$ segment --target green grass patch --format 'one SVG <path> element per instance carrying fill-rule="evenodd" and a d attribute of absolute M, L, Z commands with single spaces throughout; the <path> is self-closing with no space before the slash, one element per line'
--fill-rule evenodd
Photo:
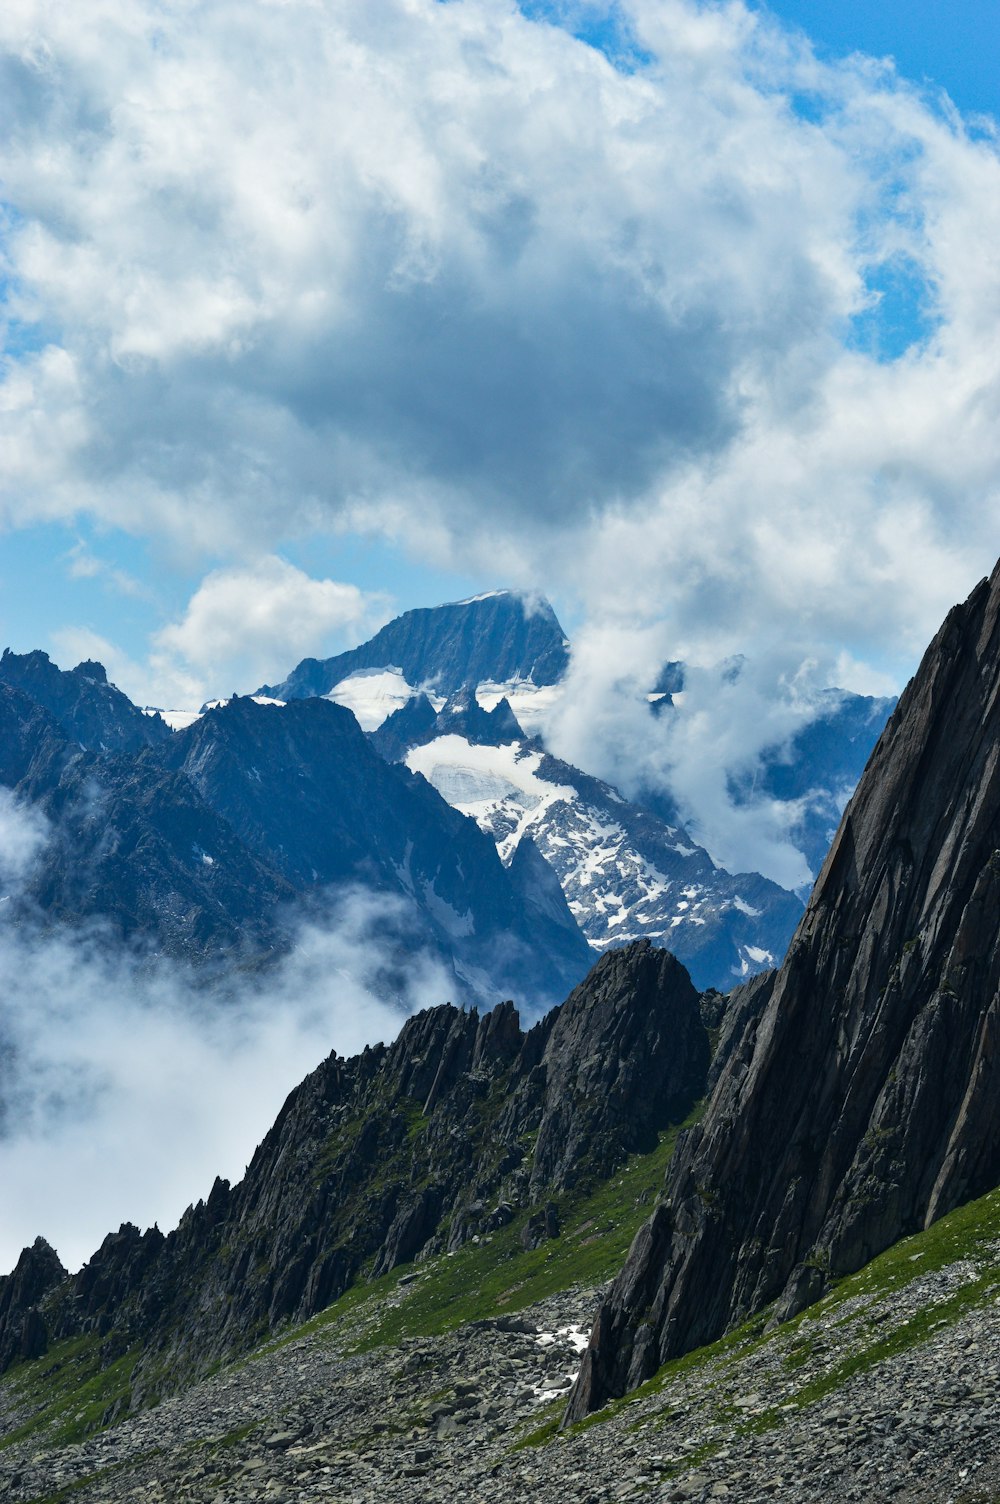
<path fill-rule="evenodd" d="M 99 1428 L 112 1407 L 129 1397 L 132 1374 L 139 1356 L 138 1349 L 133 1349 L 109 1365 L 103 1367 L 101 1356 L 102 1339 L 93 1334 L 55 1344 L 44 1357 L 17 1365 L 4 1376 L 3 1383 L 13 1404 L 29 1411 L 28 1419 L 0 1439 L 1 1448 L 44 1430 L 48 1441 L 56 1445 L 77 1441 Z"/>
<path fill-rule="evenodd" d="M 359 1281 L 323 1312 L 278 1340 L 283 1343 L 328 1327 L 362 1326 L 352 1343 L 356 1351 L 397 1343 L 403 1338 L 436 1335 L 470 1321 L 513 1313 L 575 1284 L 599 1284 L 618 1272 L 634 1236 L 654 1206 L 680 1130 L 698 1120 L 701 1103 L 683 1124 L 666 1131 L 651 1153 L 632 1156 L 619 1171 L 596 1189 L 556 1198 L 562 1235 L 526 1252 L 519 1239 L 530 1212 L 525 1210 L 505 1227 L 477 1243 L 469 1242 L 452 1255 L 441 1255 L 420 1266 L 403 1266 L 376 1281 Z M 402 1289 L 399 1282 L 416 1271 L 420 1277 Z"/>
<path fill-rule="evenodd" d="M 575 1284 L 597 1284 L 618 1272 L 638 1227 L 647 1219 L 663 1181 L 679 1130 L 675 1128 L 663 1135 L 656 1149 L 643 1156 L 633 1156 L 613 1177 L 588 1195 L 568 1196 L 557 1202 L 562 1235 L 526 1252 L 519 1238 L 530 1213 L 525 1212 L 488 1238 L 429 1262 L 399 1304 L 383 1307 L 361 1345 L 367 1347 L 395 1343 L 406 1337 L 434 1335 L 464 1323 L 515 1312 Z"/>
<path fill-rule="evenodd" d="M 783 1397 L 782 1406 L 802 1409 L 832 1395 L 857 1374 L 925 1342 L 937 1330 L 953 1324 L 977 1306 L 1000 1293 L 1000 1256 L 994 1246 L 1000 1239 L 1000 1192 L 999 1188 L 953 1212 L 924 1231 L 900 1241 L 855 1274 L 842 1277 L 821 1300 L 771 1332 L 765 1332 L 770 1310 L 765 1310 L 711 1344 L 668 1362 L 640 1388 L 578 1422 L 571 1431 L 602 1423 L 637 1401 L 667 1393 L 678 1379 L 715 1361 L 721 1365 L 714 1384 L 717 1419 L 731 1419 L 735 1436 L 758 1434 L 780 1427 L 790 1412 L 777 1406 L 737 1420 L 728 1409 L 726 1372 L 765 1343 L 776 1342 L 786 1349 L 781 1358 L 786 1372 L 806 1368 L 819 1353 L 815 1350 L 818 1340 L 831 1341 L 838 1319 L 856 1320 L 846 1351 L 833 1360 L 828 1370 L 803 1380 L 802 1387 Z M 898 1293 L 924 1273 L 937 1271 L 963 1260 L 976 1266 L 976 1276 L 942 1298 L 928 1302 L 906 1320 L 888 1328 L 865 1321 L 865 1308 Z M 859 1301 L 857 1311 L 838 1316 L 839 1309 L 852 1300 Z M 542 1444 L 548 1439 L 541 1428 L 527 1443 Z M 637 1426 L 658 1419 L 645 1412 Z M 829 1317 L 830 1331 L 813 1325 Z M 666 1422 L 674 1413 L 661 1410 L 659 1419 Z M 716 1448 L 709 1446 L 697 1460 L 704 1460 Z M 691 1456 L 685 1457 L 683 1467 L 693 1466 Z"/>

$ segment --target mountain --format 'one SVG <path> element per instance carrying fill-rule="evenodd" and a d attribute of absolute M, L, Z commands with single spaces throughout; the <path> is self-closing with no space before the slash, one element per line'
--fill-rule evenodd
<path fill-rule="evenodd" d="M 588 949 L 562 899 L 557 881 L 551 876 L 545 893 L 525 894 L 516 875 L 503 868 L 492 842 L 407 769 L 388 764 L 372 749 L 351 713 L 328 699 L 312 698 L 274 706 L 238 697 L 203 716 L 158 755 L 162 764 L 183 773 L 206 805 L 223 818 L 240 839 L 300 893 L 309 894 L 350 882 L 399 897 L 420 911 L 425 926 L 473 995 L 490 999 L 513 993 L 538 1007 L 559 995 L 588 968 Z"/>
<path fill-rule="evenodd" d="M 803 852 L 814 875 L 819 872 L 834 837 L 845 804 L 856 785 L 874 745 L 895 706 L 896 698 L 855 695 L 836 689 L 825 691 L 819 698 L 818 713 L 785 744 L 766 748 L 753 775 L 729 779 L 729 792 L 737 805 L 752 804 L 755 799 L 766 798 L 798 806 L 797 818 L 790 828 L 790 840 Z"/>
<path fill-rule="evenodd" d="M 689 1134 L 670 1169 L 664 1199 L 640 1234 L 598 1315 L 568 1413 L 576 1418 L 637 1384 L 668 1358 L 710 1341 L 745 1316 L 775 1301 L 773 1319 L 789 1318 L 825 1291 L 831 1279 L 852 1271 L 905 1234 L 917 1231 L 1000 1182 L 1000 775 L 1000 565 L 942 625 L 883 733 L 843 818 L 781 971 L 753 980 L 733 996 L 715 1089 L 701 1124 Z"/>
<path fill-rule="evenodd" d="M 0 660 L 0 682 L 20 691 L 48 712 L 68 739 L 93 752 L 136 752 L 147 746 L 157 745 L 169 739 L 170 729 L 160 716 L 141 711 L 116 686 L 109 684 L 105 669 L 100 663 L 84 661 L 68 672 L 61 671 L 41 650 L 19 655 L 6 648 Z"/>
<path fill-rule="evenodd" d="M 329 899 L 350 884 L 394 899 L 401 914 L 399 933 L 383 934 L 388 962 L 406 963 L 414 946 L 426 946 L 452 970 L 457 996 L 487 1000 L 512 995 L 536 1010 L 549 1005 L 585 974 L 592 957 L 551 872 L 533 867 L 503 868 L 492 841 L 405 768 L 391 766 L 375 753 L 349 711 L 322 698 L 276 705 L 237 698 L 205 714 L 185 731 L 162 734 L 98 673 L 61 672 L 39 654 L 13 662 L 24 689 L 0 680 L 0 779 L 48 821 L 48 839 L 7 915 L 50 925 L 101 922 L 112 936 L 210 967 L 266 963 L 288 950 L 297 917 L 308 912 L 321 922 Z M 73 714 L 82 722 L 81 699 L 103 707 L 102 740 L 126 744 L 138 727 L 152 726 L 153 743 L 111 752 L 85 750 L 66 728 Z M 62 721 L 28 694 L 40 686 L 44 699 L 62 711 Z"/>
<path fill-rule="evenodd" d="M 19 690 L 0 682 L 0 779 L 20 801 L 46 818 L 49 835 L 23 883 L 8 899 L 5 921 L 77 926 L 98 921 L 107 929 L 107 939 L 141 943 L 187 959 L 215 963 L 265 957 L 283 948 L 279 914 L 296 896 L 291 886 L 238 838 L 230 825 L 201 800 L 188 779 L 163 767 L 149 747 L 137 755 L 104 755 L 83 750 L 44 709 Z"/>
<path fill-rule="evenodd" d="M 686 964 L 697 987 L 728 990 L 742 977 L 776 963 L 783 955 L 802 910 L 801 900 L 755 873 L 733 875 L 719 868 L 678 822 L 670 823 L 624 799 L 614 788 L 547 754 L 539 741 L 526 738 L 505 698 L 487 712 L 470 691 L 453 696 L 436 712 L 425 696 L 416 697 L 389 717 L 372 735 L 372 744 L 425 777 L 452 806 L 473 818 L 494 839 L 503 860 L 510 864 L 529 839 L 557 876 L 570 910 L 596 951 L 644 936 L 668 948 Z"/>
<path fill-rule="evenodd" d="M 603 957 L 567 1000 L 524 1034 L 513 1006 L 505 1003 L 484 1016 L 445 1005 L 409 1018 L 393 1045 L 378 1045 L 347 1061 L 333 1054 L 290 1095 L 238 1187 L 219 1181 L 169 1235 L 125 1226 L 109 1236 L 80 1273 L 69 1277 L 43 1239 L 26 1249 L 12 1275 L 0 1279 L 0 1367 L 46 1352 L 50 1343 L 98 1331 L 109 1363 L 128 1350 L 138 1359 L 131 1382 L 135 1409 L 291 1321 L 306 1319 L 339 1295 L 362 1270 L 374 1274 L 460 1246 L 520 1217 L 522 1246 L 533 1247 L 560 1233 L 553 1197 L 606 1182 L 630 1154 L 655 1148 L 661 1130 L 683 1118 L 703 1090 L 710 1051 L 695 989 L 675 958 L 642 942 Z"/>
<path fill-rule="evenodd" d="M 399 693 L 405 698 L 417 688 L 429 687 L 444 696 L 483 682 L 527 681 L 536 686 L 557 684 L 568 666 L 568 643 L 549 603 L 500 589 L 459 603 L 410 611 L 391 622 L 364 645 L 326 660 L 304 659 L 282 683 L 260 689 L 259 694 L 285 700 L 330 694 L 348 678 L 391 669 L 400 680 Z"/>
<path fill-rule="evenodd" d="M 304 660 L 282 684 L 266 686 L 258 693 L 274 699 L 327 696 L 350 708 L 386 759 L 419 768 L 449 801 L 472 815 L 495 836 L 506 860 L 513 848 L 511 821 L 525 816 L 544 776 L 535 769 L 531 784 L 480 754 L 465 758 L 460 741 L 479 748 L 517 743 L 526 757 L 544 752 L 547 718 L 566 690 L 570 646 L 549 603 L 498 590 L 468 602 L 405 613 L 361 647 L 323 662 Z M 690 966 L 699 985 L 729 988 L 736 979 L 781 960 L 801 910 L 801 895 L 791 895 L 757 873 L 731 875 L 717 865 L 686 828 L 674 793 L 662 785 L 637 790 L 628 804 L 608 785 L 551 758 L 546 769 L 573 807 L 555 798 L 552 829 L 533 833 L 539 849 L 557 872 L 572 911 L 595 948 L 643 933 L 674 948 Z M 743 807 L 762 800 L 788 808 L 789 838 L 816 873 L 848 797 L 894 703 L 831 689 L 819 697 L 812 716 L 785 742 L 765 749 L 754 771 L 729 774 L 728 796 Z M 650 718 L 663 720 L 666 735 L 673 718 L 686 715 L 685 688 L 690 672 L 679 660 L 665 664 L 648 696 Z M 461 791 L 486 785 L 497 789 L 496 811 Z M 746 665 L 738 657 L 724 670 L 727 680 L 740 676 Z M 594 868 L 584 848 L 594 840 L 603 854 Z M 687 882 L 677 857 L 683 847 L 691 849 Z M 416 757 L 413 749 L 436 741 L 436 754 Z"/>

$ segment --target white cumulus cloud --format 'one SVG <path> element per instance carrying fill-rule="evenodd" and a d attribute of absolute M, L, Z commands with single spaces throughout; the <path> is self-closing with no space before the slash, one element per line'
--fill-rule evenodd
<path fill-rule="evenodd" d="M 387 615 L 387 597 L 364 592 L 354 585 L 313 577 L 278 556 L 266 556 L 253 562 L 216 569 L 203 578 L 180 617 L 155 631 L 144 662 L 133 662 L 110 641 L 87 627 L 65 627 L 53 634 L 54 644 L 66 664 L 90 657 L 103 662 L 112 680 L 139 704 L 156 704 L 166 708 L 197 708 L 208 699 L 252 691 L 267 680 L 283 678 L 304 656 L 326 656 L 358 641 L 380 625 Z"/>

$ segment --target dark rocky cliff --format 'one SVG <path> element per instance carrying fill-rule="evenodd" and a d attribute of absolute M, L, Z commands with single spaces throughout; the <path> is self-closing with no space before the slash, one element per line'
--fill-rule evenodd
<path fill-rule="evenodd" d="M 670 1168 L 665 1199 L 640 1233 L 595 1325 L 568 1414 L 576 1418 L 641 1382 L 668 1358 L 698 1346 L 773 1300 L 782 1318 L 818 1297 L 830 1276 L 855 1270 L 878 1251 L 1000 1182 L 1000 719 L 1000 566 L 949 614 L 886 728 L 845 814 L 783 968 L 734 995 L 720 1075 L 702 1124 L 688 1135 Z"/>
<path fill-rule="evenodd" d="M 383 923 L 386 957 L 408 966 L 414 945 L 427 947 L 454 975 L 454 997 L 487 1001 L 510 995 L 537 1013 L 561 998 L 587 971 L 593 955 L 565 902 L 556 876 L 540 862 L 530 882 L 503 867 L 493 841 L 406 768 L 391 766 L 377 754 L 348 710 L 318 698 L 278 707 L 236 697 L 175 736 L 106 684 L 99 664 L 64 674 L 41 653 L 6 657 L 0 665 L 0 783 L 44 817 L 47 840 L 7 914 L 46 925 L 102 926 L 107 936 L 217 970 L 265 965 L 288 952 L 298 914 L 318 915 L 348 887 L 363 887 L 396 903 L 399 934 Z M 93 741 L 133 750 L 90 750 L 79 735 L 88 716 L 96 717 Z M 151 745 L 132 746 L 136 737 L 157 726 Z M 384 992 L 396 991 L 389 967 Z"/>
<path fill-rule="evenodd" d="M 547 1199 L 572 1188 L 593 1185 L 617 1170 L 628 1154 L 655 1146 L 658 1132 L 684 1116 L 704 1090 L 709 1047 L 695 992 L 682 965 L 646 941 L 604 956 L 565 1002 L 525 1034 L 509 1002 L 482 1016 L 446 1005 L 411 1017 L 392 1046 L 379 1045 L 348 1061 L 333 1054 L 292 1093 L 236 1188 L 220 1180 L 169 1235 L 126 1226 L 109 1236 L 81 1272 L 69 1278 L 41 1239 L 0 1283 L 0 1368 L 22 1356 L 41 1354 L 51 1340 L 97 1331 L 104 1340 L 108 1362 L 136 1344 L 142 1346 L 133 1399 L 137 1405 L 292 1319 L 301 1320 L 326 1306 L 362 1272 L 380 1273 L 500 1227 L 525 1209 L 539 1209 L 526 1231 L 539 1240 L 558 1231 Z"/>
<path fill-rule="evenodd" d="M 49 712 L 65 736 L 81 747 L 94 752 L 136 752 L 147 746 L 157 745 L 170 739 L 171 730 L 159 714 L 147 714 L 134 705 L 123 692 L 108 682 L 103 664 L 85 660 L 69 671 L 60 670 L 42 650 L 19 655 L 6 648 L 0 660 L 0 680 L 18 690 Z"/>
<path fill-rule="evenodd" d="M 468 601 L 408 611 L 382 629 L 368 642 L 328 660 L 304 659 L 280 685 L 264 686 L 260 693 L 286 700 L 324 694 L 357 671 L 397 667 L 412 686 L 430 685 L 447 696 L 485 681 L 530 680 L 537 685 L 557 683 L 568 667 L 568 643 L 551 606 L 545 601 L 529 602 L 516 591 L 496 591 Z"/>

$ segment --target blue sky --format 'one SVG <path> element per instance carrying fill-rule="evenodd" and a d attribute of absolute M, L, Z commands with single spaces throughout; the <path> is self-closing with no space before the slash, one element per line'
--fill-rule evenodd
<path fill-rule="evenodd" d="M 998 154 L 979 112 L 997 113 L 997 8 L 986 3 L 701 5 L 692 0 L 549 4 L 467 0 L 425 9 L 332 0 L 323 8 L 220 5 L 212 14 L 127 0 L 120 24 L 84 4 L 49 21 L 43 55 L 18 8 L 1 21 L 4 356 L 0 409 L 0 636 L 18 650 L 42 645 L 61 661 L 98 653 L 133 696 L 158 703 L 252 684 L 365 635 L 390 613 L 507 583 L 548 593 L 575 636 L 635 630 L 635 651 L 711 659 L 739 650 L 771 661 L 785 683 L 807 662 L 815 679 L 886 689 L 904 678 L 943 609 L 992 563 L 999 463 L 986 437 L 995 375 L 991 211 Z M 346 54 L 361 60 L 350 78 L 330 83 Z M 897 75 L 875 69 L 859 55 L 895 58 Z"/>
<path fill-rule="evenodd" d="M 866 0 L 779 0 L 768 8 L 784 21 L 805 31 L 822 55 L 840 56 L 857 51 L 877 57 L 891 56 L 901 74 L 917 83 L 944 90 L 961 111 L 1000 116 L 1000 77 L 996 63 L 1000 52 L 1000 8 L 991 0 L 881 0 L 876 5 Z"/>

